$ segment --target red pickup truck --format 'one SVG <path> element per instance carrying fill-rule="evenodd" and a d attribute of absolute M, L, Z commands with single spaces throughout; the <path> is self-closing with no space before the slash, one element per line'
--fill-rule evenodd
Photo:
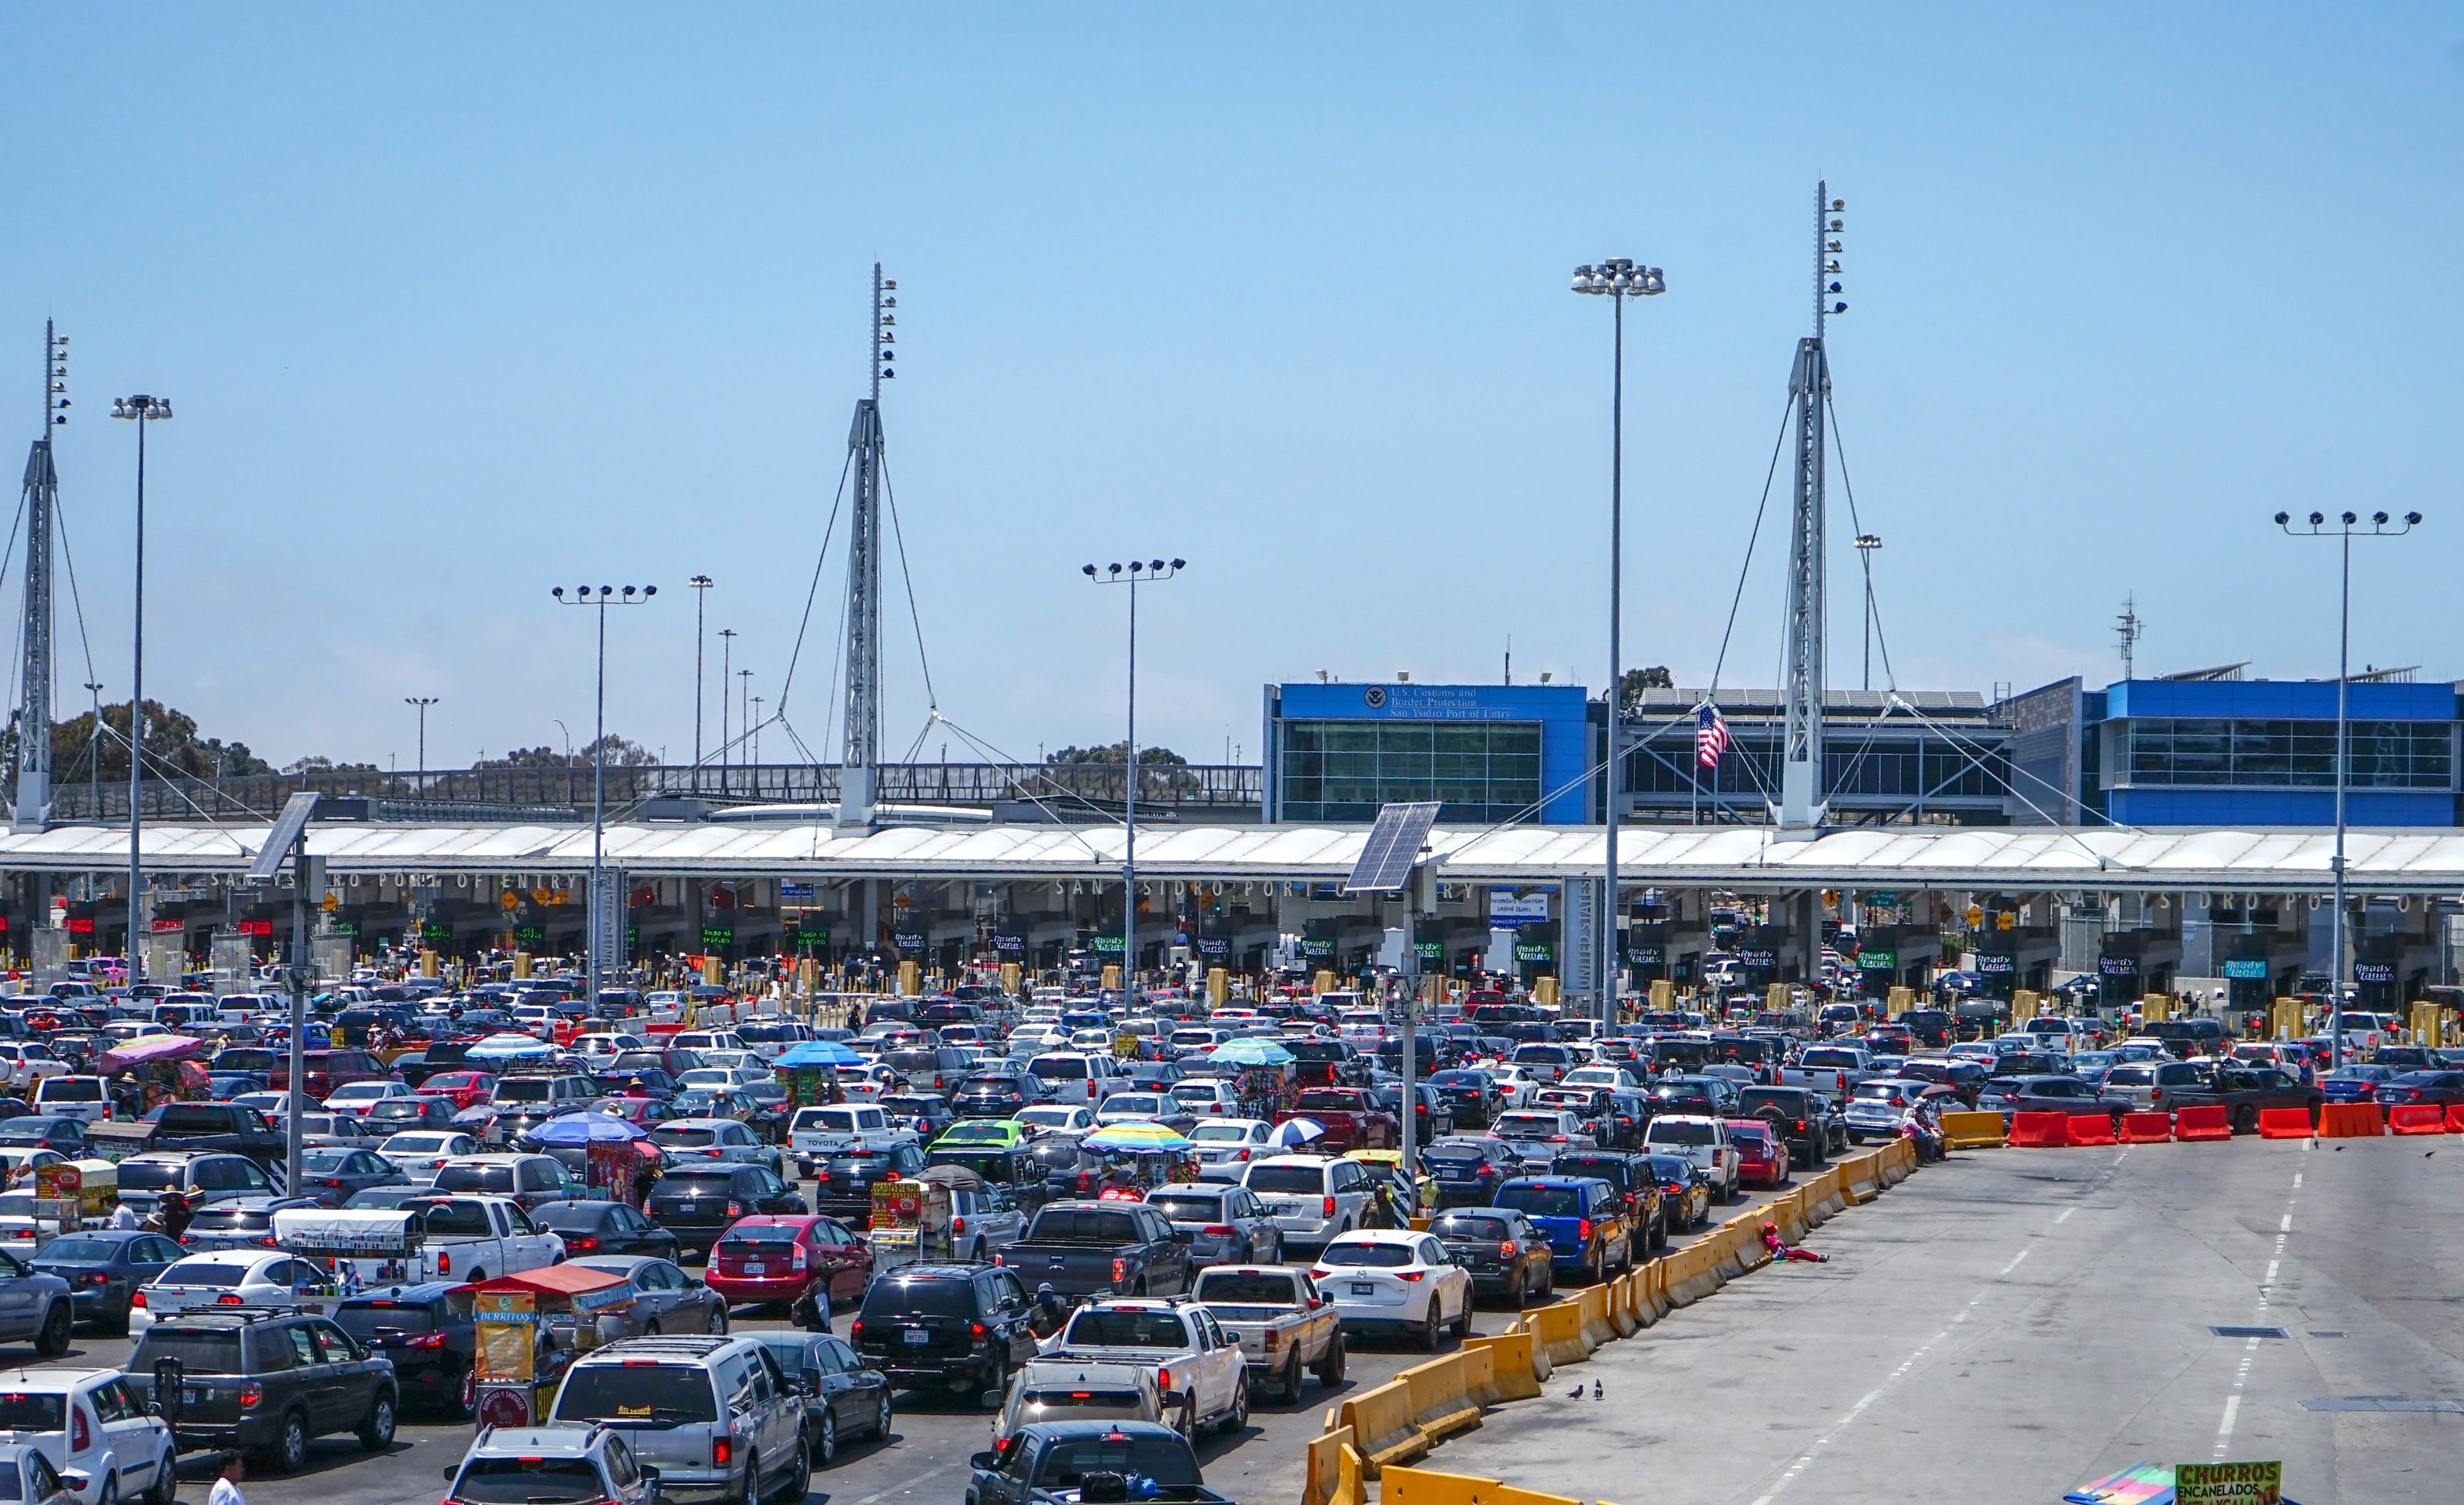
<path fill-rule="evenodd" d="M 1303 1089 L 1296 1096 L 1292 1109 L 1276 1114 L 1277 1124 L 1296 1118 L 1307 1118 L 1321 1124 L 1326 1134 L 1307 1146 L 1310 1152 L 1338 1154 L 1355 1149 L 1397 1148 L 1401 1138 L 1398 1118 L 1377 1108 L 1367 1091 L 1354 1088 L 1323 1087 Z"/>
<path fill-rule="evenodd" d="M 388 1079 L 392 1073 L 373 1052 L 362 1049 L 306 1050 L 302 1058 L 304 1080 L 301 1090 L 307 1097 L 319 1103 L 341 1087 L 363 1081 L 381 1081 Z M 269 1070 L 269 1089 L 278 1091 L 290 1088 L 287 1052 Z"/>

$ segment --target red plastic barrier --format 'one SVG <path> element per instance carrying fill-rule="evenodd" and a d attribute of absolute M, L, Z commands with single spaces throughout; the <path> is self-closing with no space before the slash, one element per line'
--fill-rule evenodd
<path fill-rule="evenodd" d="M 2392 1133 L 2399 1135 L 2439 1135 L 2449 1131 L 2447 1110 L 2436 1104 L 2391 1105 L 2387 1111 L 2387 1124 Z"/>
<path fill-rule="evenodd" d="M 2174 1139 L 2183 1141 L 2229 1140 L 2233 1136 L 2226 1108 L 2222 1104 L 2178 1109 L 2174 1116 Z"/>
<path fill-rule="evenodd" d="M 2113 1120 L 2108 1114 L 2066 1114 L 2065 1144 L 2076 1147 L 2104 1146 L 2116 1144 L 2117 1140 Z"/>
<path fill-rule="evenodd" d="M 2172 1115 L 2159 1111 L 2127 1113 L 2123 1116 L 2122 1140 L 2129 1143 L 2169 1142 L 2173 1137 Z"/>
<path fill-rule="evenodd" d="M 2446 1127 L 2448 1133 L 2464 1133 L 2464 1104 L 2452 1104 L 2447 1109 Z"/>
<path fill-rule="evenodd" d="M 643 1027 L 641 1032 L 649 1036 L 670 1036 L 683 1031 L 685 1027 L 679 1022 L 649 1023 Z"/>
<path fill-rule="evenodd" d="M 2019 1112 L 2012 1115 L 2006 1143 L 2013 1147 L 2062 1147 L 2070 1142 L 2067 1137 L 2069 1115 L 2058 1112 Z"/>
<path fill-rule="evenodd" d="M 2258 1116 L 2258 1133 L 2262 1139 L 2309 1139 L 2313 1134 L 2309 1111 L 2301 1108 L 2260 1109 Z"/>
<path fill-rule="evenodd" d="M 2383 1107 L 2376 1102 L 2322 1103 L 2320 1113 L 2319 1138 L 2376 1137 L 2386 1134 L 2386 1125 Z"/>

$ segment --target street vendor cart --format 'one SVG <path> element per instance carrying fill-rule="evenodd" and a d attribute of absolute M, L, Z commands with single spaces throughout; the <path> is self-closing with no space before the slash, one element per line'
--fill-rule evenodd
<path fill-rule="evenodd" d="M 459 1288 L 448 1294 L 449 1304 L 458 1313 L 469 1312 L 476 1325 L 475 1389 L 477 1423 L 484 1428 L 534 1426 L 552 1409 L 554 1394 L 573 1358 L 626 1334 L 634 1289 L 624 1274 L 561 1263 Z"/>
<path fill-rule="evenodd" d="M 424 1279 L 419 1257 L 426 1237 L 423 1216 L 411 1210 L 379 1209 L 348 1210 L 288 1206 L 275 1211 L 271 1231 L 278 1248 L 329 1272 L 344 1295 L 382 1285 Z"/>

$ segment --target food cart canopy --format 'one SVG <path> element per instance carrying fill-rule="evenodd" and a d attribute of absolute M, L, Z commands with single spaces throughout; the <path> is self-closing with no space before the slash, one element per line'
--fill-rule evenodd
<path fill-rule="evenodd" d="M 831 1041 L 804 1041 L 796 1043 L 772 1061 L 775 1068 L 826 1067 L 862 1064 L 865 1058 L 845 1045 Z"/>
<path fill-rule="evenodd" d="M 208 1052 L 207 1042 L 187 1035 L 165 1034 L 142 1036 L 105 1051 L 99 1061 L 99 1073 L 107 1076 L 148 1062 L 189 1060 L 202 1056 Z"/>
<path fill-rule="evenodd" d="M 273 1231 L 276 1244 L 291 1253 L 407 1257 L 424 1242 L 425 1228 L 418 1212 L 393 1209 L 331 1210 L 320 1208 L 282 1208 L 274 1213 Z"/>
<path fill-rule="evenodd" d="M 601 1270 L 589 1269 L 566 1263 L 495 1278 L 470 1288 L 474 1295 L 524 1293 L 566 1299 L 578 1314 L 630 1299 L 630 1286 L 627 1276 Z"/>

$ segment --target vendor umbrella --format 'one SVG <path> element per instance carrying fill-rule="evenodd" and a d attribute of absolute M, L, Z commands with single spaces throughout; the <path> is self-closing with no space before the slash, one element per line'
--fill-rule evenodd
<path fill-rule="evenodd" d="M 553 1046 L 524 1034 L 515 1033 L 500 1033 L 482 1040 L 468 1050 L 466 1058 L 495 1059 L 520 1056 L 544 1056 L 553 1053 Z"/>
<path fill-rule="evenodd" d="M 1276 1126 L 1273 1142 L 1289 1146 L 1305 1144 L 1323 1137 L 1327 1131 L 1322 1123 L 1309 1118 L 1293 1118 Z"/>
<path fill-rule="evenodd" d="M 1232 1040 L 1209 1053 L 1207 1059 L 1212 1062 L 1243 1066 L 1282 1066 L 1290 1064 L 1297 1058 L 1287 1050 L 1271 1040 L 1261 1038 Z"/>
<path fill-rule="evenodd" d="M 1194 1142 L 1165 1125 L 1142 1120 L 1131 1120 L 1107 1125 L 1089 1135 L 1081 1142 L 1085 1148 L 1100 1151 L 1113 1150 L 1133 1151 L 1160 1150 L 1172 1151 L 1195 1148 Z"/>
<path fill-rule="evenodd" d="M 773 1067 L 792 1068 L 806 1067 L 831 1067 L 862 1064 L 864 1057 L 837 1041 L 801 1041 L 791 1046 L 772 1062 Z"/>
<path fill-rule="evenodd" d="M 528 1139 L 540 1145 L 583 1145 L 595 1141 L 629 1141 L 647 1139 L 649 1133 L 630 1120 L 619 1116 L 597 1113 L 567 1114 L 548 1120 L 529 1132 Z"/>

